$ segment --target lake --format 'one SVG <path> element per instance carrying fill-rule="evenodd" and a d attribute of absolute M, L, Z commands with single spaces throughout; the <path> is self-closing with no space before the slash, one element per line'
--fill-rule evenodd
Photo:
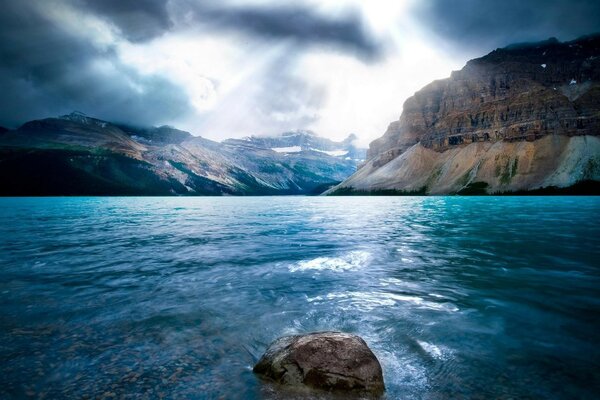
<path fill-rule="evenodd" d="M 282 335 L 322 330 L 340 330 L 361 335 L 381 360 L 389 399 L 596 399 L 600 391 L 600 197 L 293 197 L 139 198 L 92 197 L 86 198 L 0 198 L 0 398 L 152 398 L 247 399 L 278 398 L 278 389 L 260 382 L 250 369 L 271 341 Z"/>

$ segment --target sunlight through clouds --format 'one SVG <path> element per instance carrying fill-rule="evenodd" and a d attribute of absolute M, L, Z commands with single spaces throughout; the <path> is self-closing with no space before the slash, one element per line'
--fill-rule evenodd
<path fill-rule="evenodd" d="M 293 39 L 269 40 L 229 31 L 206 32 L 202 23 L 178 33 L 168 33 L 147 43 L 122 43 L 117 47 L 120 60 L 145 74 L 157 74 L 166 76 L 185 90 L 196 112 L 180 120 L 176 123 L 198 135 L 218 140 L 227 137 L 239 137 L 254 134 L 274 134 L 285 130 L 310 129 L 334 139 L 340 139 L 352 132 L 357 134 L 362 145 L 381 135 L 388 123 L 397 118 L 401 112 L 403 101 L 422 86 L 435 78 L 442 78 L 461 65 L 438 53 L 417 36 L 418 32 L 411 25 L 407 12 L 411 2 L 380 2 L 338 1 L 314 2 L 305 2 L 323 15 L 342 15 L 349 12 L 357 12 L 364 16 L 365 29 L 373 33 L 382 44 L 386 52 L 380 61 L 368 62 L 345 52 L 327 47 L 299 48 Z M 250 3 L 260 7 L 267 6 L 270 2 L 261 1 Z"/>
<path fill-rule="evenodd" d="M 172 28 L 145 37 L 125 31 L 133 28 L 121 14 L 112 18 L 78 7 L 79 1 L 53 0 L 41 8 L 49 19 L 74 36 L 84 36 L 97 50 L 111 53 L 111 57 L 91 59 L 89 68 L 106 76 L 124 68 L 146 79 L 160 78 L 177 87 L 188 100 L 191 111 L 174 118 L 163 118 L 156 122 L 174 125 L 198 135 L 217 140 L 259 134 L 273 134 L 296 129 L 310 129 L 333 139 L 341 139 L 351 133 L 356 133 L 362 146 L 381 135 L 389 122 L 397 118 L 401 111 L 403 101 L 422 85 L 433 79 L 446 76 L 460 64 L 432 52 L 430 45 L 415 37 L 418 32 L 410 28 L 410 2 L 310 1 L 295 2 L 293 8 L 286 8 L 271 1 L 181 2 L 169 1 L 162 11 L 169 16 Z M 146 93 L 145 85 L 132 77 L 125 77 L 126 84 L 137 96 Z M 368 54 L 378 54 L 373 58 L 361 56 L 362 49 Z M 234 26 L 238 21 L 247 24 L 246 28 Z M 161 11 L 156 4 L 152 12 Z M 128 40 L 132 35 L 140 40 Z M 155 19 L 165 17 L 160 13 Z M 159 28 L 170 24 L 163 22 Z"/>
<path fill-rule="evenodd" d="M 286 3 L 269 0 L 104 0 L 50 0 L 46 2 L 16 2 L 7 4 L 3 18 L 5 43 L 10 43 L 5 60 L 19 60 L 20 64 L 6 65 L 3 77 L 11 102 L 5 104 L 0 119 L 3 125 L 13 127 L 27 120 L 69 113 L 75 108 L 109 120 L 152 125 L 168 124 L 214 140 L 308 129 L 331 139 L 340 139 L 354 132 L 363 146 L 382 135 L 388 124 L 400 116 L 404 101 L 429 82 L 447 77 L 469 60 L 513 39 L 513 32 L 494 22 L 495 12 L 511 14 L 511 25 L 521 24 L 524 17 L 516 12 L 524 7 L 514 0 L 486 5 L 476 14 L 472 0 L 457 1 L 456 10 L 439 0 L 421 1 L 302 0 Z M 527 37 L 545 39 L 549 27 L 560 25 L 561 39 L 570 39 L 595 25 L 591 18 L 599 7 L 586 0 L 571 9 L 573 16 L 564 22 L 559 8 L 540 8 L 537 0 L 531 6 L 544 12 L 545 19 L 528 24 Z M 487 34 L 488 25 L 495 35 Z M 17 25 L 19 36 L 13 36 Z"/>

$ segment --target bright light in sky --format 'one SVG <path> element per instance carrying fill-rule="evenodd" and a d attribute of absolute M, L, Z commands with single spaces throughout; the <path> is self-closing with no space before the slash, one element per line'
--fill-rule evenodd
<path fill-rule="evenodd" d="M 310 2 L 317 5 L 320 12 L 339 13 L 354 9 L 365 16 L 366 28 L 385 43 L 387 52 L 382 59 L 372 62 L 359 59 L 350 54 L 318 48 L 302 49 L 299 53 L 293 41 L 267 42 L 230 32 L 196 32 L 192 29 L 177 33 L 167 34 L 147 43 L 137 44 L 124 41 L 117 46 L 120 60 L 144 74 L 158 74 L 166 76 L 186 91 L 196 112 L 184 118 L 169 123 L 205 137 L 218 140 L 255 134 L 275 134 L 286 130 L 310 129 L 322 135 L 336 139 L 341 139 L 351 133 L 356 133 L 363 145 L 380 136 L 385 130 L 388 124 L 400 116 L 403 102 L 416 91 L 432 80 L 447 77 L 453 69 L 459 69 L 465 60 L 455 60 L 435 50 L 435 43 L 425 41 L 408 14 L 409 2 L 369 1 L 334 1 Z M 290 107 L 261 108 L 265 95 L 273 98 L 282 97 L 282 102 L 291 103 Z M 265 93 L 272 85 L 269 79 L 283 79 L 283 85 L 274 85 L 281 93 Z M 285 87 L 288 80 L 291 85 L 298 84 L 300 89 Z"/>
<path fill-rule="evenodd" d="M 160 75 L 182 88 L 188 96 L 194 112 L 166 123 L 188 130 L 194 134 L 217 140 L 254 134 L 276 134 L 288 130 L 309 129 L 329 138 L 341 139 L 351 133 L 357 134 L 362 146 L 380 136 L 388 124 L 400 116 L 403 102 L 417 90 L 434 79 L 446 77 L 454 69 L 460 68 L 464 60 L 455 60 L 435 50 L 435 43 L 426 42 L 407 12 L 411 5 L 409 1 L 396 2 L 384 1 L 333 1 L 306 2 L 324 15 L 335 15 L 352 12 L 362 15 L 365 28 L 386 46 L 386 53 L 376 61 L 366 60 L 335 49 L 315 47 L 299 49 L 294 40 L 265 40 L 234 31 L 221 31 L 191 26 L 181 31 L 169 32 L 150 41 L 137 43 L 121 39 L 114 32 L 116 27 L 66 6 L 53 8 L 52 18 L 58 18 L 65 28 L 81 31 L 82 23 L 98 45 L 111 42 L 120 61 L 141 74 L 151 76 Z M 272 2 L 258 1 L 253 5 L 268 6 Z"/>
<path fill-rule="evenodd" d="M 4 9 L 3 51 L 4 65 L 0 73 L 0 84 L 5 88 L 6 100 L 0 110 L 0 125 L 13 127 L 31 119 L 47 117 L 78 110 L 100 118 L 140 125 L 168 124 L 214 140 L 251 135 L 272 134 L 307 128 L 325 137 L 340 139 L 354 132 L 363 146 L 383 134 L 389 123 L 399 118 L 405 100 L 431 81 L 448 77 L 453 70 L 460 69 L 468 60 L 511 42 L 543 39 L 556 35 L 563 41 L 597 30 L 597 1 L 583 0 L 574 5 L 557 0 L 483 2 L 475 11 L 471 0 L 459 0 L 450 5 L 444 0 L 300 0 L 289 2 L 266 0 L 51 0 L 40 2 L 9 2 Z"/>

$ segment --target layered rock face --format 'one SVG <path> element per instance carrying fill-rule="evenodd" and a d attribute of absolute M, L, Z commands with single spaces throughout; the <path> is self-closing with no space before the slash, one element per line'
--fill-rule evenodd
<path fill-rule="evenodd" d="M 392 123 L 382 137 L 371 143 L 367 164 L 337 189 L 365 191 L 394 190 L 407 192 L 416 191 L 427 193 L 456 193 L 475 183 L 486 188 L 488 193 L 538 189 L 547 186 L 565 187 L 584 180 L 600 180 L 600 156 L 598 144 L 600 133 L 600 35 L 563 43 L 553 38 L 541 43 L 514 45 L 496 50 L 481 58 L 469 61 L 463 69 L 452 73 L 450 78 L 432 82 L 406 101 L 400 119 Z"/>

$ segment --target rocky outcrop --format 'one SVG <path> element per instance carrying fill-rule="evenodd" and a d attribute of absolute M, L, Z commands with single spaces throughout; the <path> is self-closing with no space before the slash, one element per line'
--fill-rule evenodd
<path fill-rule="evenodd" d="M 335 189 L 341 194 L 395 191 L 399 194 L 445 194 L 449 193 L 474 194 L 521 192 L 543 188 L 566 188 L 585 181 L 600 181 L 600 137 L 588 136 L 567 137 L 550 135 L 533 142 L 524 141 L 514 142 L 501 141 L 476 143 L 454 147 L 442 152 L 436 151 L 418 144 L 412 146 L 396 158 L 382 166 L 376 165 L 378 158 L 370 161 L 347 180 Z"/>
<path fill-rule="evenodd" d="M 317 389 L 339 392 L 360 392 L 378 395 L 384 393 L 384 385 L 381 367 L 376 357 L 363 340 L 355 335 L 338 332 L 321 332 L 308 334 L 283 337 L 273 342 L 255 366 L 253 371 L 263 377 L 278 383 L 291 386 L 306 386 Z"/>
<path fill-rule="evenodd" d="M 600 155 L 597 144 L 600 133 L 600 35 L 563 43 L 553 39 L 539 43 L 514 45 L 496 50 L 481 58 L 469 61 L 463 69 L 452 73 L 450 78 L 432 82 L 406 101 L 400 119 L 392 123 L 382 137 L 371 143 L 368 154 L 368 162 L 354 175 L 338 187 L 338 191 L 362 191 L 395 190 L 402 192 L 420 190 L 429 193 L 455 193 L 474 183 L 486 187 L 487 193 L 535 189 L 550 185 L 561 187 L 583 180 L 600 180 Z"/>

